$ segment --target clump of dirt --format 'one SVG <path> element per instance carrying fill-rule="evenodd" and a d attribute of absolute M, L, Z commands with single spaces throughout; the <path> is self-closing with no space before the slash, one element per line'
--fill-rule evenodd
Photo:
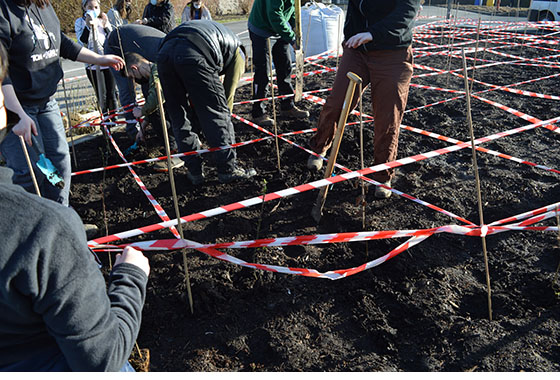
<path fill-rule="evenodd" d="M 181 252 L 147 253 L 152 268 L 138 344 L 150 350 L 150 371 L 560 371 L 560 302 L 552 284 L 560 258 L 557 235 L 548 232 L 514 231 L 486 237 L 492 293 L 493 321 L 488 318 L 486 277 L 480 238 L 438 233 L 382 265 L 336 282 L 250 269 L 215 259 L 195 250 L 186 251 L 195 312 L 190 313 Z M 321 222 L 318 226 L 309 215 L 317 194 L 315 190 L 185 224 L 185 237 L 203 244 L 277 237 L 362 231 L 362 206 L 355 203 L 362 190 L 354 181 L 344 181 L 330 188 Z M 305 167 L 307 152 L 280 140 L 281 171 L 277 171 L 274 139 L 237 148 L 239 164 L 257 169 L 258 175 L 251 180 L 229 184 L 219 184 L 209 156 L 205 154 L 207 183 L 197 188 L 188 182 L 185 167 L 174 172 L 182 217 L 263 194 L 265 180 L 267 193 L 318 180 L 322 173 L 310 173 Z M 161 222 L 126 168 L 73 177 L 71 203 L 85 221 L 107 229 L 110 234 Z M 478 151 L 485 223 L 559 202 L 560 186 L 557 173 Z M 399 167 L 393 187 L 476 224 L 480 223 L 470 148 Z M 225 252 L 249 262 L 327 271 L 355 267 L 385 254 L 404 242 L 405 238 L 348 243 L 231 250 Z M 397 195 L 385 200 L 374 199 L 372 188 L 366 193 L 365 230 L 420 229 L 465 222 Z M 542 127 L 486 143 L 484 147 L 558 170 L 558 134 Z M 406 113 L 402 124 L 469 142 L 465 100 L 459 99 Z M 473 98 L 474 133 L 477 138 L 529 124 L 521 118 Z M 505 85 L 557 73 L 555 68 L 509 64 L 476 69 L 476 80 L 497 85 Z M 479 95 L 544 120 L 558 115 L 558 102 L 493 90 Z M 155 172 L 149 164 L 133 168 L 172 220 L 175 216 L 168 175 Z M 120 162 L 116 155 L 102 154 L 105 144 L 102 137 L 76 146 L 80 170 Z M 429 152 L 452 144 L 403 129 L 400 137 L 399 158 Z M 347 127 L 337 162 L 354 170 L 359 168 L 359 126 Z M 412 86 L 407 107 L 411 110 L 459 95 Z M 322 106 L 306 101 L 300 104 L 312 114 L 307 120 L 280 120 L 279 133 L 314 128 Z M 413 84 L 463 90 L 463 79 L 452 76 L 415 76 Z M 164 154 L 163 144 L 151 134 L 147 143 L 128 157 L 130 161 Z M 534 57 L 555 53 L 537 48 L 496 45 L 501 52 Z M 520 85 L 523 90 L 551 94 L 557 89 L 556 78 Z M 306 77 L 305 90 L 328 88 L 333 84 L 333 73 Z M 373 123 L 364 123 L 365 166 L 373 166 Z M 264 136 L 244 123 L 234 121 L 238 142 Z M 448 57 L 418 56 L 415 63 L 445 70 Z M 135 241 L 174 237 L 167 230 L 161 230 L 127 240 Z M 304 147 L 311 134 L 295 134 L 286 138 Z M 250 105 L 240 105 L 233 112 L 250 120 Z M 131 145 L 124 133 L 115 132 L 116 141 L 123 149 Z M 242 87 L 235 96 L 238 101 L 250 98 L 250 87 Z M 505 57 L 486 54 L 485 60 L 504 61 Z M 473 93 L 489 89 L 475 82 Z M 461 60 L 453 57 L 452 68 L 459 68 Z M 333 60 L 322 63 L 332 67 L 337 63 Z M 429 73 L 416 68 L 416 75 Z M 363 104 L 369 105 L 369 90 Z"/>

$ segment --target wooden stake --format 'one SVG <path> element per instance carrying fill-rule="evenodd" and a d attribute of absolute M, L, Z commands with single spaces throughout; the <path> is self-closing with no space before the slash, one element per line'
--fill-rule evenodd
<path fill-rule="evenodd" d="M 462 49 L 462 54 L 464 77 L 466 95 L 467 105 L 467 119 L 470 132 L 471 144 L 473 159 L 473 165 L 476 182 L 476 186 L 480 226 L 484 226 L 483 210 L 482 205 L 481 188 L 477 164 L 476 154 L 476 150 L 474 142 L 474 133 L 473 129 L 470 99 L 470 95 L 466 59 L 464 49 Z M 482 244 L 486 276 L 489 320 L 492 321 L 492 312 L 491 291 L 489 270 L 488 259 L 485 236 L 482 236 Z"/>
<path fill-rule="evenodd" d="M 273 76 L 272 63 L 272 51 L 270 39 L 269 37 L 267 40 L 268 51 L 268 55 L 270 78 L 270 86 L 272 103 L 273 113 L 273 117 L 274 131 L 276 148 L 277 158 L 277 166 L 279 172 L 281 169 L 280 159 L 279 146 L 277 128 L 276 103 L 275 105 L 274 86 Z"/>
<path fill-rule="evenodd" d="M 24 138 L 21 136 L 19 136 L 23 151 L 26 159 L 35 189 L 36 192 L 39 197 L 41 197 L 41 195 L 36 177 L 34 171 L 33 166 L 30 159 L 26 144 Z"/>
<path fill-rule="evenodd" d="M 346 76 L 350 79 L 342 109 L 337 126 L 336 132 L 330 154 L 327 166 L 324 174 L 324 178 L 329 178 L 332 174 L 340 146 L 347 118 L 349 113 L 353 98 L 356 85 L 363 82 L 359 76 L 352 72 L 348 72 Z M 322 215 L 322 211 L 327 195 L 329 186 L 324 186 L 319 191 L 319 193 L 311 213 L 311 215 L 318 224 Z"/>
<path fill-rule="evenodd" d="M 476 68 L 477 56 L 479 41 L 480 33 L 481 17 L 479 16 L 478 24 L 477 29 L 477 36 L 476 40 L 475 49 L 474 59 L 472 67 L 472 79 L 473 79 L 470 85 L 470 89 L 471 93 L 474 83 L 475 72 Z"/>
<path fill-rule="evenodd" d="M 364 169 L 364 154 L 363 133 L 363 90 L 362 86 L 363 86 L 362 82 L 359 82 L 359 112 L 360 134 L 360 155 L 361 169 Z M 365 196 L 365 184 L 363 178 L 364 177 L 360 177 L 361 187 L 361 195 L 362 217 L 362 227 L 365 231 L 365 207 L 366 203 Z"/>
<path fill-rule="evenodd" d="M 301 0 L 295 0 L 295 26 L 294 30 L 295 34 L 295 80 L 294 101 L 297 102 L 301 101 L 302 97 L 303 89 L 303 72 L 304 60 L 303 56 L 302 45 L 301 4 Z"/>
<path fill-rule="evenodd" d="M 161 121 L 167 158 L 168 173 L 171 186 L 172 193 L 177 222 L 177 226 L 181 239 L 185 239 L 184 238 L 176 190 L 170 154 L 170 147 L 164 110 L 163 105 L 163 100 L 161 92 L 161 86 L 159 80 L 156 80 L 155 83 Z M 193 301 L 187 262 L 186 251 L 183 248 L 182 254 L 188 298 L 191 314 L 194 314 Z"/>

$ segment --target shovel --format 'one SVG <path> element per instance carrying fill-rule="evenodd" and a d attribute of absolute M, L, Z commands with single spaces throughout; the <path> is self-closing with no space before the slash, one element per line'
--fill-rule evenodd
<path fill-rule="evenodd" d="M 324 178 L 329 178 L 332 174 L 340 146 L 342 137 L 345 127 L 346 122 L 350 109 L 356 85 L 362 82 L 362 80 L 359 76 L 352 72 L 348 72 L 346 76 L 350 79 L 342 109 L 337 126 L 337 128 L 328 162 L 325 172 Z M 311 214 L 315 221 L 319 223 L 322 215 L 322 211 L 327 195 L 329 186 L 323 186 L 320 190 L 313 208 Z"/>
<path fill-rule="evenodd" d="M 46 156 L 44 152 L 40 146 L 34 135 L 32 133 L 31 137 L 32 141 L 32 146 L 34 150 L 39 157 L 38 161 L 35 163 L 40 170 L 46 177 L 51 184 L 60 189 L 64 188 L 64 181 L 59 171 Z"/>
<path fill-rule="evenodd" d="M 302 99 L 303 87 L 304 58 L 302 47 L 301 15 L 301 4 L 300 0 L 295 0 L 295 58 L 295 78 L 294 101 L 298 102 Z"/>

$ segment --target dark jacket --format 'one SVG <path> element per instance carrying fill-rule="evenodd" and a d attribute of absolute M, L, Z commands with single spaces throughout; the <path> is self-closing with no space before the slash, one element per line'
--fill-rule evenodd
<path fill-rule="evenodd" d="M 0 166 L 0 320 L 0 369 L 33 371 L 44 369 L 33 367 L 40 364 L 28 360 L 47 352 L 61 351 L 71 369 L 75 371 L 118 371 L 129 357 L 139 330 L 147 280 L 146 274 L 137 266 L 125 263 L 114 267 L 107 291 L 104 278 L 87 246 L 85 233 L 80 218 L 72 209 L 29 193 L 11 182 L 12 170 Z M 17 368 L 17 362 L 27 361 L 27 368 Z"/>
<path fill-rule="evenodd" d="M 283 40 L 292 43 L 295 39 L 295 34 L 293 29 L 295 26 L 295 11 L 294 0 L 255 0 L 250 13 L 248 21 L 248 28 L 254 33 L 265 38 L 276 35 L 280 36 Z"/>
<path fill-rule="evenodd" d="M 205 57 L 208 64 L 215 69 L 222 75 L 227 67 L 233 62 L 238 48 L 242 44 L 237 35 L 224 25 L 211 20 L 193 20 L 181 24 L 165 37 L 162 42 L 162 45 L 168 41 L 175 38 L 182 38 L 188 40 Z"/>
<path fill-rule="evenodd" d="M 63 76 L 63 72 L 60 63 L 60 56 L 75 61 L 82 47 L 74 42 L 61 32 L 59 20 L 50 4 L 44 8 L 39 8 L 33 4 L 28 8 L 18 5 L 12 0 L 5 0 L 0 2 L 0 40 L 4 45 L 9 55 L 9 70 L 8 75 L 3 84 L 13 84 L 18 100 L 24 105 L 45 103 L 56 91 L 58 83 Z M 26 21 L 28 16 L 31 21 Z"/>
<path fill-rule="evenodd" d="M 150 3 L 147 4 L 144 10 L 143 14 L 143 18 L 147 19 L 147 23 L 145 25 L 153 27 L 167 34 L 175 27 L 175 19 L 174 8 L 169 0 L 165 0 L 160 3 L 156 4 L 155 6 Z"/>
<path fill-rule="evenodd" d="M 138 53 L 151 62 L 155 62 L 157 55 L 159 45 L 165 34 L 159 30 L 145 25 L 135 24 L 127 24 L 115 29 L 110 33 L 105 42 L 104 49 L 105 54 L 114 54 L 124 58 L 124 53 L 121 51 Z"/>
<path fill-rule="evenodd" d="M 420 6 L 420 0 L 349 0 L 346 18 L 344 28 L 344 36 L 346 40 L 359 33 L 366 32 L 370 32 L 373 37 L 373 41 L 360 47 L 363 50 L 381 50 L 407 48 L 412 42 L 412 31 L 413 23 Z"/>

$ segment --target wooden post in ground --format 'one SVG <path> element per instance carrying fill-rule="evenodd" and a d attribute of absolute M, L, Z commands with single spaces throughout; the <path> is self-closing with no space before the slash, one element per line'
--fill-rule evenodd
<path fill-rule="evenodd" d="M 295 87 L 294 91 L 295 99 L 294 97 L 295 102 L 299 102 L 302 98 L 303 88 L 303 72 L 304 60 L 302 48 L 301 11 L 301 0 L 295 0 L 295 50 Z"/>
<path fill-rule="evenodd" d="M 165 147 L 167 158 L 168 171 L 171 187 L 174 205 L 177 221 L 177 227 L 181 239 L 184 239 L 184 237 L 177 197 L 172 165 L 171 161 L 169 140 L 167 130 L 167 125 L 164 112 L 161 86 L 159 80 L 155 81 L 160 115 L 164 138 Z M 188 298 L 191 314 L 194 314 L 193 301 L 187 262 L 187 259 L 185 249 L 181 250 L 182 254 Z"/>
<path fill-rule="evenodd" d="M 462 48 L 462 54 L 464 78 L 467 104 L 467 121 L 469 126 L 473 161 L 473 167 L 475 176 L 480 226 L 484 227 L 484 222 L 481 193 L 481 188 L 476 156 L 476 150 L 474 142 L 474 135 L 471 110 L 469 85 L 466 61 L 464 50 Z M 487 296 L 489 319 L 491 322 L 492 318 L 492 312 L 491 291 L 489 270 L 487 250 L 485 236 L 481 236 L 485 268 L 487 288 Z"/>
<path fill-rule="evenodd" d="M 276 148 L 277 158 L 277 168 L 279 172 L 281 169 L 280 158 L 279 147 L 277 127 L 277 121 L 276 108 L 274 92 L 273 70 L 272 69 L 272 51 L 271 47 L 270 36 L 267 40 L 268 52 L 269 69 L 270 77 L 270 86 L 272 103 L 273 113 L 273 117 L 274 131 Z"/>
<path fill-rule="evenodd" d="M 362 80 L 359 76 L 352 72 L 348 72 L 347 76 L 350 80 L 348 86 L 343 106 L 338 122 L 336 131 L 331 149 L 331 151 L 326 169 L 325 168 L 324 178 L 328 178 L 332 175 L 336 161 L 347 119 L 353 99 L 355 88 L 358 83 L 362 83 Z M 322 215 L 322 211 L 327 195 L 329 186 L 324 186 L 319 191 L 319 193 L 311 213 L 311 215 L 318 224 Z"/>

